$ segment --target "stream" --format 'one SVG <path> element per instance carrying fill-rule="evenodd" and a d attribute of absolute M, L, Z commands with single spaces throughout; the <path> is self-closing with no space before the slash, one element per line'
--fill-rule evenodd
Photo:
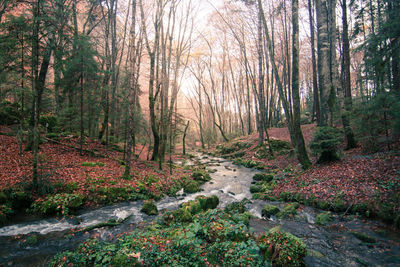
<path fill-rule="evenodd" d="M 260 212 L 267 202 L 259 200 L 253 200 L 245 206 L 256 218 L 250 221 L 251 232 L 259 233 L 276 226 L 301 238 L 305 241 L 310 255 L 305 258 L 306 266 L 400 266 L 400 234 L 382 223 L 371 220 L 363 220 L 350 215 L 343 216 L 334 213 L 334 220 L 326 226 L 319 226 L 315 224 L 315 219 L 320 210 L 305 206 L 301 206 L 298 210 L 298 215 L 293 219 L 263 219 Z M 99 238 L 105 240 L 113 240 L 120 234 L 131 231 L 145 223 L 154 220 L 156 216 L 148 216 L 140 212 L 144 201 L 136 201 L 117 204 L 82 213 L 71 219 L 58 219 L 54 218 L 5 226 L 0 229 L 0 266 L 45 266 L 54 255 L 59 252 L 76 248 L 79 244 L 89 238 Z M 230 203 L 252 197 L 249 189 L 252 183 L 252 176 L 259 171 L 239 166 L 233 165 L 231 161 L 204 155 L 198 155 L 197 161 L 206 165 L 208 169 L 215 171 L 211 175 L 211 180 L 201 186 L 202 191 L 194 194 L 163 198 L 157 204 L 158 210 L 178 208 L 181 203 L 194 199 L 199 195 L 217 195 L 220 200 L 219 207 L 223 208 Z M 83 228 L 107 221 L 111 219 L 124 222 L 114 227 L 108 227 L 98 228 L 88 232 L 77 232 L 72 229 Z M 350 232 L 362 232 L 378 241 L 372 244 L 364 243 Z M 270 204 L 283 207 L 284 203 L 280 202 L 268 202 Z"/>

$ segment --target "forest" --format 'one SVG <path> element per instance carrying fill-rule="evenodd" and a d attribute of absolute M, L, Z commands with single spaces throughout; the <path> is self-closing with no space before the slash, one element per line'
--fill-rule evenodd
<path fill-rule="evenodd" d="M 0 266 L 398 266 L 400 262 L 400 19 L 400 0 L 60 0 L 0 0 Z"/>

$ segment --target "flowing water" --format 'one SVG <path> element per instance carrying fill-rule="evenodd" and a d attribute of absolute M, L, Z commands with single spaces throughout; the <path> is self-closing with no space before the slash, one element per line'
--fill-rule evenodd
<path fill-rule="evenodd" d="M 261 217 L 261 210 L 267 202 L 259 200 L 255 200 L 246 205 L 249 210 L 256 218 L 250 221 L 251 231 L 259 233 L 276 226 L 280 226 L 284 230 L 304 239 L 310 253 L 306 258 L 306 266 L 400 266 L 400 235 L 387 227 L 383 224 L 375 221 L 364 221 L 351 216 L 334 215 L 334 221 L 325 227 L 316 225 L 315 221 L 316 215 L 321 211 L 308 207 L 300 207 L 297 216 L 293 219 L 279 219 L 274 218 L 266 220 Z M 140 227 L 140 223 L 154 220 L 155 216 L 148 216 L 140 212 L 144 201 L 127 202 L 82 213 L 72 219 L 48 219 L 11 225 L 0 228 L 0 266 L 41 266 L 46 264 L 54 254 L 69 249 L 73 249 L 89 237 L 111 240 L 120 234 Z M 197 195 L 217 195 L 220 200 L 220 207 L 224 208 L 228 204 L 245 198 L 251 199 L 250 187 L 253 175 L 259 171 L 234 165 L 229 161 L 223 159 L 199 155 L 197 159 L 199 163 L 206 164 L 207 168 L 214 171 L 211 175 L 212 180 L 202 185 L 202 191 L 194 194 L 163 198 L 157 204 L 158 209 L 177 209 L 182 202 L 194 199 Z M 99 228 L 88 232 L 77 232 L 76 228 L 86 228 L 111 219 L 123 221 L 119 226 Z M 350 233 L 352 232 L 362 232 L 378 240 L 373 244 L 365 244 Z M 277 202 L 268 203 L 282 207 L 285 203 Z"/>

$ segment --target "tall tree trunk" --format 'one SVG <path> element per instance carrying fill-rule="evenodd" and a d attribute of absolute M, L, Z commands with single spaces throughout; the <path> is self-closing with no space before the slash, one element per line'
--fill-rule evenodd
<path fill-rule="evenodd" d="M 304 138 L 301 130 L 300 119 L 300 105 L 299 82 L 299 29 L 298 20 L 299 5 L 298 0 L 292 0 L 292 25 L 293 30 L 292 41 L 292 85 L 293 107 L 293 127 L 295 135 L 296 141 L 296 147 L 297 157 L 299 161 L 302 165 L 305 170 L 311 167 L 311 162 L 308 157 L 307 151 L 306 150 Z"/>
<path fill-rule="evenodd" d="M 308 0 L 308 8 L 310 24 L 311 44 L 312 67 L 313 75 L 312 73 L 313 85 L 313 96 L 314 101 L 313 106 L 314 106 L 314 110 L 313 117 L 315 112 L 315 114 L 317 125 L 320 125 L 320 105 L 318 88 L 317 75 L 316 63 L 315 50 L 315 33 L 314 24 L 313 11 L 314 9 L 312 5 L 312 1 Z"/>
<path fill-rule="evenodd" d="M 351 80 L 350 67 L 350 47 L 348 33 L 347 10 L 347 0 L 342 0 L 342 23 L 343 27 L 342 38 L 343 46 L 342 44 L 343 49 L 342 72 L 343 81 L 344 101 L 344 109 L 342 115 L 342 120 L 347 142 L 347 149 L 355 148 L 357 145 L 357 143 L 348 118 L 348 113 L 351 112 L 352 108 Z"/>
<path fill-rule="evenodd" d="M 329 57 L 329 47 L 328 24 L 328 17 L 327 0 L 316 0 L 317 20 L 317 24 L 318 32 L 317 30 L 318 48 L 318 82 L 320 97 L 320 107 L 321 117 L 320 126 L 328 126 L 329 108 L 329 102 L 331 87 L 330 78 Z"/>
<path fill-rule="evenodd" d="M 258 41 L 257 45 L 258 59 L 258 92 L 259 114 L 259 125 L 258 123 L 259 129 L 258 128 L 259 133 L 259 137 L 258 144 L 262 146 L 264 139 L 264 124 L 265 118 L 264 120 L 265 115 L 264 100 L 264 80 L 263 57 L 263 50 L 262 27 L 262 22 L 260 9 L 259 9 L 257 30 L 258 32 Z"/>

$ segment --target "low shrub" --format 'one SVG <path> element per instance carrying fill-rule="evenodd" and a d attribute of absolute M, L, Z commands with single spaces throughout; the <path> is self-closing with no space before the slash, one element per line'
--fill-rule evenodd
<path fill-rule="evenodd" d="M 289 233 L 286 233 L 279 230 L 274 231 L 270 231 L 267 235 L 261 235 L 258 239 L 258 244 L 260 248 L 263 253 L 265 258 L 271 261 L 273 265 L 280 266 L 304 266 L 304 258 L 307 252 L 306 246 L 302 240 Z"/>
<path fill-rule="evenodd" d="M 342 142 L 343 137 L 342 132 L 340 129 L 332 127 L 325 126 L 323 127 L 318 127 L 314 133 L 314 137 L 310 144 L 310 148 L 315 155 L 319 155 L 318 163 L 330 162 L 340 159 L 338 152 L 338 147 Z"/>

